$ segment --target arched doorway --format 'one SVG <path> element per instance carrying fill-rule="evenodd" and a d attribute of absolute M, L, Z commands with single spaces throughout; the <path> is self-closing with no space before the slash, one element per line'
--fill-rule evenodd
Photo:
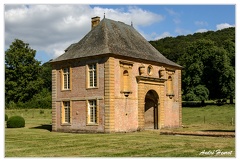
<path fill-rule="evenodd" d="M 144 124 L 144 128 L 147 129 L 158 129 L 158 102 L 159 98 L 157 92 L 153 90 L 149 90 L 146 95 L 145 98 L 145 104 L 144 119 L 145 123 Z"/>

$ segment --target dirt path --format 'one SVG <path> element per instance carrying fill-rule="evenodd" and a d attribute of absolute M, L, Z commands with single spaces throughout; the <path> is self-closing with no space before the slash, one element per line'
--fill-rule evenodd
<path fill-rule="evenodd" d="M 235 136 L 235 132 L 220 132 L 212 131 L 214 132 L 209 131 L 205 131 L 191 132 L 182 132 L 166 131 L 160 131 L 160 135 L 185 135 L 200 136 L 205 136 L 220 137 L 227 137 L 234 138 Z"/>

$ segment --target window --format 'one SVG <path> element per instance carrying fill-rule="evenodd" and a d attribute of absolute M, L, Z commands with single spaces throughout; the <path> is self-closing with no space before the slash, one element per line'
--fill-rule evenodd
<path fill-rule="evenodd" d="M 62 114 L 62 123 L 70 123 L 71 114 L 70 107 L 70 101 L 63 101 Z"/>
<path fill-rule="evenodd" d="M 90 88 L 98 87 L 97 86 L 97 75 L 96 64 L 90 64 L 92 65 L 88 65 L 88 74 L 89 78 L 88 81 L 89 79 L 89 84 L 88 84 Z"/>
<path fill-rule="evenodd" d="M 64 68 L 63 71 L 63 90 L 69 90 L 70 88 L 70 68 Z"/>
<path fill-rule="evenodd" d="M 88 123 L 91 124 L 97 124 L 97 116 L 98 118 L 97 111 L 97 107 L 96 100 L 89 100 L 88 103 Z"/>

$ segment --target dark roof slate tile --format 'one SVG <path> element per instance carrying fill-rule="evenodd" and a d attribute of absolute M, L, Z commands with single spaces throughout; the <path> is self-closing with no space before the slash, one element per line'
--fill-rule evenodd
<path fill-rule="evenodd" d="M 51 62 L 56 62 L 66 60 L 87 57 L 100 55 L 107 54 L 112 54 L 116 55 L 129 57 L 137 59 L 146 60 L 152 61 L 169 65 L 174 66 L 181 68 L 181 66 L 169 60 L 165 57 L 158 51 L 140 34 L 131 26 L 127 25 L 122 22 L 112 20 L 104 18 L 99 24 L 99 25 L 94 28 L 84 37 L 77 43 L 71 45 L 66 49 L 64 54 L 63 54 Z"/>

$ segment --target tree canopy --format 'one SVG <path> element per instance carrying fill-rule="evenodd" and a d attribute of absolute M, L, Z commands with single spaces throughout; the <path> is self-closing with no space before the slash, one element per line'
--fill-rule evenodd
<path fill-rule="evenodd" d="M 49 93 L 51 90 L 51 84 L 49 80 L 51 80 L 51 70 L 49 65 L 40 66 L 41 62 L 35 59 L 36 51 L 30 47 L 28 43 L 26 43 L 19 39 L 15 39 L 15 40 L 5 52 L 5 100 L 6 104 L 13 103 L 25 103 L 30 101 L 35 96 L 42 91 L 46 92 L 45 88 Z"/>
<path fill-rule="evenodd" d="M 188 101 L 202 101 L 210 99 L 225 99 L 229 98 L 232 102 L 235 95 L 235 28 L 228 28 L 214 32 L 212 31 L 201 33 L 196 33 L 192 35 L 174 37 L 169 37 L 155 41 L 150 41 L 151 44 L 169 59 L 179 64 L 184 67 L 182 74 L 182 92 L 183 100 Z M 30 47 L 28 43 L 26 43 L 18 39 L 16 39 L 5 52 L 5 101 L 8 106 L 18 104 L 17 106 L 27 107 L 50 108 L 51 106 L 51 67 L 50 62 L 46 62 L 42 66 L 40 61 L 35 60 L 36 51 Z"/>
<path fill-rule="evenodd" d="M 235 28 L 229 28 L 221 30 L 215 32 L 211 31 L 203 33 L 196 33 L 192 35 L 183 36 L 179 36 L 175 38 L 171 37 L 166 38 L 155 41 L 150 41 L 150 43 L 164 55 L 171 60 L 176 62 L 184 67 L 182 74 L 182 88 L 183 100 L 190 101 L 201 101 L 211 99 L 231 99 L 231 102 L 235 95 Z"/>
<path fill-rule="evenodd" d="M 28 44 L 23 42 L 23 41 L 16 39 L 10 46 L 10 47 L 5 53 L 5 88 L 6 100 L 7 102 L 12 101 L 17 102 L 19 101 L 24 102 L 32 98 L 34 94 L 36 94 L 39 90 L 43 83 L 43 80 L 39 77 L 39 73 L 40 67 L 39 69 L 40 62 L 36 60 L 35 60 L 34 56 L 35 58 L 36 51 L 30 48 Z"/>

